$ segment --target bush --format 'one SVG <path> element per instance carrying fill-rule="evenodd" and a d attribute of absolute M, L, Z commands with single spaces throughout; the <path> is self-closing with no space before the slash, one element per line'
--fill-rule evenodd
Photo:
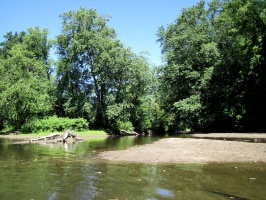
<path fill-rule="evenodd" d="M 21 130 L 23 133 L 42 132 L 54 132 L 56 131 L 61 132 L 67 129 L 70 129 L 76 131 L 83 131 L 87 129 L 88 129 L 88 124 L 86 120 L 82 118 L 77 118 L 73 119 L 67 118 L 61 118 L 56 116 L 52 116 L 44 119 L 37 119 L 31 120 L 27 122 L 22 126 Z"/>
<path fill-rule="evenodd" d="M 133 131 L 134 129 L 134 128 L 131 122 L 127 121 L 128 122 L 122 122 L 120 120 L 118 124 L 119 130 Z"/>
<path fill-rule="evenodd" d="M 113 127 L 114 132 L 115 131 L 122 131 L 120 130 L 128 131 L 133 131 L 134 129 L 134 128 L 131 122 L 129 121 L 124 122 L 119 120 L 117 120 Z"/>

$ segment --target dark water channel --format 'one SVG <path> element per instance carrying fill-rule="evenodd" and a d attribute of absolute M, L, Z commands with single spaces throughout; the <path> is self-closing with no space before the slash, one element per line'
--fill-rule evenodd
<path fill-rule="evenodd" d="M 66 145 L 60 144 L 13 144 L 9 139 L 0 139 L 0 199 L 7 200 L 37 200 L 41 199 L 56 200 L 102 199 L 103 200 L 113 199 L 123 200 L 127 199 L 140 200 L 186 199 L 266 199 L 266 164 L 258 163 L 236 164 L 209 164 L 205 165 L 195 164 L 151 164 L 149 163 L 143 164 L 101 161 L 94 158 L 98 152 L 106 150 L 123 149 L 130 146 L 151 143 L 159 138 L 151 137 L 135 137 L 111 138 L 104 139 L 92 139 L 78 143 L 74 143 Z"/>

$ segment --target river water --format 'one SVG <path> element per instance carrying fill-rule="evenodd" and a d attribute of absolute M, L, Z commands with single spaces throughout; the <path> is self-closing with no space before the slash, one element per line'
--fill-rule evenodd
<path fill-rule="evenodd" d="M 97 154 L 102 151 L 118 149 L 124 149 L 131 146 L 151 143 L 159 138 L 153 137 L 128 137 L 116 138 L 110 137 L 106 139 L 92 139 L 81 142 L 69 144 L 14 144 L 10 139 L 0 139 L 0 200 L 35 200 L 44 199 L 53 200 L 77 200 L 81 199 L 88 200 L 92 199 L 109 200 L 150 200 L 173 199 L 236 199 L 240 200 L 249 199 L 266 199 L 266 164 L 260 163 L 206 164 L 166 164 L 144 163 L 130 163 L 103 161 L 96 159 Z"/>

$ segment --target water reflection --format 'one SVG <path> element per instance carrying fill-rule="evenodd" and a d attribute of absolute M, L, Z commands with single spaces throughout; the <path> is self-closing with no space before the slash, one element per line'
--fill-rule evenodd
<path fill-rule="evenodd" d="M 171 197 L 172 198 L 176 196 L 173 194 L 174 193 L 166 189 L 160 188 L 158 190 L 157 188 L 157 193 L 162 196 L 165 197 Z"/>
<path fill-rule="evenodd" d="M 123 149 L 131 146 L 154 142 L 157 138 L 149 137 L 136 137 L 114 138 L 110 138 L 104 139 L 94 139 L 76 143 L 72 143 L 65 145 L 61 144 L 13 144 L 7 141 L 0 141 L 0 191 L 1 199 L 47 199 L 51 200 L 64 199 L 150 199 L 158 200 L 163 199 L 226 199 L 230 198 L 241 199 L 263 199 L 266 194 L 265 188 L 266 180 L 266 164 L 211 164 L 207 165 L 191 164 L 139 164 L 116 162 L 108 162 L 96 160 L 95 156 L 101 151 L 119 149 Z"/>

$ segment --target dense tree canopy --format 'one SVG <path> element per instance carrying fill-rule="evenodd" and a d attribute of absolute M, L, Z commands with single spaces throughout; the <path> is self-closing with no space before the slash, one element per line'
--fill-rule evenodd
<path fill-rule="evenodd" d="M 47 76 L 50 67 L 47 65 L 48 51 L 47 30 L 42 31 L 37 28 L 27 30 L 29 32 L 15 33 L 16 34 L 8 33 L 6 36 L 6 41 L 2 43 L 0 66 L 0 74 L 1 78 L 0 85 L 0 119 L 2 127 L 7 122 L 11 125 L 17 128 L 24 124 L 27 120 L 36 117 L 46 116 L 51 111 L 53 102 L 52 100 L 52 96 L 49 95 L 53 86 L 51 84 Z"/>
<path fill-rule="evenodd" d="M 140 98 L 145 94 L 146 86 L 149 80 L 149 66 L 146 60 L 140 56 L 135 55 L 130 49 L 124 47 L 116 37 L 115 30 L 107 26 L 108 19 L 98 15 L 96 10 L 82 8 L 76 12 L 72 11 L 62 14 L 63 24 L 62 32 L 57 38 L 58 53 L 60 58 L 57 71 L 58 96 L 57 97 L 57 115 L 64 115 L 74 117 L 84 117 L 88 119 L 94 127 L 101 128 L 106 128 L 110 127 L 118 121 L 116 120 L 131 121 L 137 128 L 139 125 L 139 120 L 136 115 L 137 110 L 140 104 Z"/>
<path fill-rule="evenodd" d="M 199 2 L 196 6 L 183 10 L 182 14 L 176 19 L 175 23 L 168 26 L 167 29 L 161 28 L 159 31 L 159 38 L 167 63 L 162 69 L 161 75 L 162 105 L 164 109 L 173 114 L 175 121 L 171 124 L 175 126 L 179 123 L 179 129 L 190 128 L 199 131 L 261 131 L 265 130 L 265 104 L 266 100 L 265 91 L 265 45 L 266 44 L 265 37 L 265 2 L 256 0 L 247 1 L 243 0 L 222 1 L 214 0 L 208 3 L 209 7 L 206 10 L 204 1 Z M 165 96 L 164 91 L 170 91 L 170 94 Z"/>
<path fill-rule="evenodd" d="M 266 2 L 259 0 L 212 0 L 207 3 L 203 1 L 192 7 L 184 9 L 174 22 L 165 27 L 160 27 L 158 31 L 158 40 L 161 45 L 165 63 L 161 66 L 151 66 L 144 54 L 135 54 L 118 39 L 115 30 L 107 25 L 110 17 L 99 16 L 95 9 L 80 8 L 79 10 L 66 12 L 61 15 L 62 25 L 61 33 L 51 42 L 47 39 L 48 29 L 41 30 L 37 27 L 18 33 L 8 32 L 4 37 L 4 41 L 0 43 L 0 115 L 0 129 L 10 126 L 18 130 L 25 122 L 29 128 L 32 121 L 53 116 L 73 118 L 84 118 L 90 124 L 90 128 L 101 128 L 116 131 L 123 129 L 134 130 L 141 132 L 151 129 L 161 133 L 187 130 L 200 131 L 265 131 L 266 95 L 266 65 L 265 61 L 266 47 Z M 49 53 L 52 46 L 56 47 L 58 59 L 52 68 Z"/>
<path fill-rule="evenodd" d="M 162 27 L 159 31 L 159 36 L 166 58 L 167 64 L 161 70 L 161 74 L 160 78 L 161 86 L 160 91 L 162 95 L 162 106 L 169 112 L 173 112 L 174 116 L 172 124 L 174 130 L 178 123 L 181 129 L 195 127 L 199 125 L 200 110 L 202 109 L 201 95 L 203 90 L 210 78 L 212 70 L 219 55 L 213 37 L 211 21 L 208 17 L 208 12 L 205 8 L 205 2 L 201 2 L 197 5 L 188 9 L 184 9 L 181 15 L 176 20 L 175 24 L 171 24 L 166 30 Z"/>

